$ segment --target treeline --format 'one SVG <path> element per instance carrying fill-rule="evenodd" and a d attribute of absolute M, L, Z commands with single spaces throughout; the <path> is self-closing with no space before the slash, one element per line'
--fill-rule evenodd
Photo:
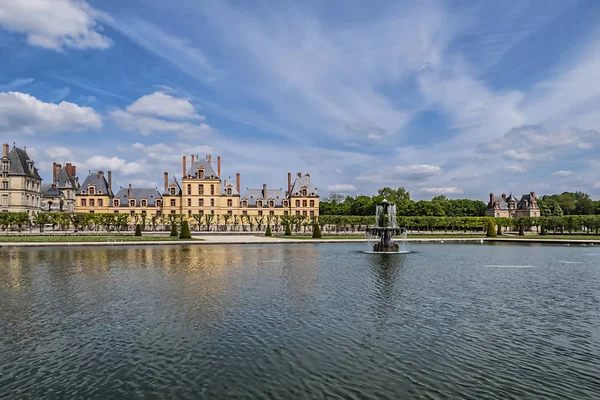
<path fill-rule="evenodd" d="M 430 201 L 413 201 L 410 197 L 410 193 L 401 187 L 396 190 L 386 187 L 379 190 L 377 195 L 369 197 L 364 195 L 355 197 L 333 194 L 320 202 L 320 215 L 371 216 L 375 214 L 376 205 L 380 203 L 385 199 L 396 204 L 397 214 L 405 216 L 450 216 L 455 217 L 478 216 L 484 216 L 486 205 L 483 201 L 466 199 L 451 200 L 443 196 L 436 196 Z"/>
<path fill-rule="evenodd" d="M 600 215 L 600 201 L 596 200 L 597 201 L 592 200 L 589 194 L 579 191 L 577 192 L 564 192 L 560 194 L 547 195 L 541 196 L 538 200 L 538 204 L 542 215 L 547 217 L 552 216 L 575 215 Z"/>

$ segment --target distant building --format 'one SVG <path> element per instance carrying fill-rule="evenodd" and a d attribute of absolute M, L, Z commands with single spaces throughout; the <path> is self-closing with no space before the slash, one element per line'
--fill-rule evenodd
<path fill-rule="evenodd" d="M 108 213 L 111 202 L 114 195 L 111 189 L 111 171 L 108 171 L 108 181 L 105 177 L 103 171 L 98 171 L 95 173 L 90 172 L 89 174 L 76 192 L 77 201 L 76 210 L 78 212 L 103 213 Z"/>
<path fill-rule="evenodd" d="M 115 213 L 126 213 L 135 218 L 135 216 L 146 216 L 149 218 L 162 214 L 162 196 L 156 188 L 146 189 L 148 188 L 133 188 L 130 183 L 129 188 L 121 188 L 112 199 L 111 207 L 111 211 Z M 134 223 L 143 223 L 147 222 L 146 220 L 140 221 L 135 220 Z"/>
<path fill-rule="evenodd" d="M 52 172 L 53 170 L 53 179 L 52 184 L 43 187 L 42 202 L 42 211 L 50 212 L 54 211 L 63 212 L 75 212 L 76 208 L 76 194 L 80 187 L 75 166 L 68 162 L 63 168 L 60 164 L 53 163 Z"/>
<path fill-rule="evenodd" d="M 8 144 L 4 143 L 2 146 L 2 155 L 0 169 L 0 211 L 7 212 L 25 212 L 31 215 L 40 210 L 42 193 L 41 190 L 41 178 L 37 169 L 25 150 L 14 147 L 11 151 Z"/>
<path fill-rule="evenodd" d="M 517 218 L 518 217 L 536 217 L 540 216 L 540 211 L 535 192 L 531 192 L 528 194 L 523 195 L 519 201 L 511 194 L 507 197 L 505 193 L 502 194 L 500 198 L 496 199 L 493 193 L 490 194 L 490 201 L 487 206 L 485 213 L 486 216 L 495 217 Z"/>

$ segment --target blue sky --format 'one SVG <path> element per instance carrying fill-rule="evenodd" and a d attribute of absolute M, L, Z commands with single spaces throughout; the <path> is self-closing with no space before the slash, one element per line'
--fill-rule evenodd
<path fill-rule="evenodd" d="M 489 192 L 546 193 L 580 189 L 600 198 L 600 25 L 600 3 L 594 0 L 528 1 L 273 1 L 247 2 L 211 0 L 134 0 L 113 2 L 89 0 L 0 0 L 0 140 L 27 147 L 44 177 L 49 179 L 52 161 L 76 163 L 81 178 L 89 170 L 112 170 L 116 186 L 160 186 L 163 171 L 181 175 L 181 155 L 221 155 L 224 180 L 242 172 L 242 187 L 285 187 L 287 171 L 309 173 L 323 196 L 332 192 L 369 195 L 382 186 L 405 186 L 417 200 L 438 195 L 486 199 Z"/>

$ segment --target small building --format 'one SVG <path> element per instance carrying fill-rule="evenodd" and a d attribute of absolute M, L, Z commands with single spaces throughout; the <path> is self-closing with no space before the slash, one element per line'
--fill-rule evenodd
<path fill-rule="evenodd" d="M 59 164 L 53 163 L 52 169 L 53 173 L 53 179 L 51 184 L 43 188 L 42 201 L 42 211 L 75 212 L 76 206 L 76 194 L 80 187 L 76 173 L 76 166 L 68 163 L 63 167 Z"/>
<path fill-rule="evenodd" d="M 25 212 L 30 215 L 33 215 L 39 211 L 41 206 L 42 191 L 41 184 L 42 179 L 33 161 L 28 155 L 25 149 L 16 148 L 14 145 L 11 151 L 9 145 L 5 142 L 2 146 L 2 157 L 0 161 L 0 211 L 7 212 Z"/>
<path fill-rule="evenodd" d="M 502 194 L 500 198 L 496 198 L 492 192 L 490 195 L 490 200 L 485 211 L 485 215 L 491 217 L 503 217 L 507 218 L 530 217 L 540 217 L 540 210 L 537 202 L 537 198 L 535 192 L 531 192 L 528 194 L 523 195 L 519 201 L 512 193 L 508 196 L 504 193 Z"/>
<path fill-rule="evenodd" d="M 114 196 L 111 188 L 112 180 L 111 171 L 108 171 L 108 181 L 105 177 L 103 171 L 98 171 L 95 173 L 90 172 L 89 174 L 76 192 L 77 203 L 76 207 L 78 212 L 103 213 L 109 213 L 110 201 Z"/>

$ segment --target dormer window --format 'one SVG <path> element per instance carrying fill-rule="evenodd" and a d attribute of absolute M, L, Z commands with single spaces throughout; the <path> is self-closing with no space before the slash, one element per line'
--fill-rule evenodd
<path fill-rule="evenodd" d="M 97 194 L 100 195 L 102 195 L 103 194 L 101 190 L 99 190 Z"/>
<path fill-rule="evenodd" d="M 232 190 L 233 189 L 229 188 L 226 190 L 227 196 L 231 196 L 232 194 Z"/>
<path fill-rule="evenodd" d="M 268 202 L 268 206 L 272 208 L 273 206 L 274 208 L 274 200 L 269 200 Z"/>
<path fill-rule="evenodd" d="M 176 190 L 175 187 L 171 187 L 170 189 L 170 193 L 171 195 L 175 195 L 176 194 Z"/>
<path fill-rule="evenodd" d="M 262 200 L 258 200 L 257 202 L 257 206 L 260 207 L 264 206 L 263 205 L 263 201 Z"/>
<path fill-rule="evenodd" d="M 242 207 L 247 207 L 248 205 L 248 204 L 247 200 L 243 199 L 241 203 Z"/>
<path fill-rule="evenodd" d="M 204 169 L 203 168 L 199 168 L 197 171 L 197 175 L 199 179 L 204 179 L 205 175 L 204 173 Z"/>
<path fill-rule="evenodd" d="M 91 185 L 89 186 L 88 187 L 88 192 L 90 195 L 94 195 L 95 193 L 95 187 Z"/>
<path fill-rule="evenodd" d="M 114 199 L 113 202 L 113 206 L 115 207 L 119 207 L 120 205 L 120 200 L 118 199 Z"/>
<path fill-rule="evenodd" d="M 161 207 L 162 205 L 162 200 L 158 199 L 155 201 L 155 203 L 157 207 Z"/>
<path fill-rule="evenodd" d="M 307 189 L 303 188 L 302 191 L 302 196 L 305 197 L 307 196 Z"/>
<path fill-rule="evenodd" d="M 283 201 L 283 206 L 286 207 L 288 206 L 288 201 L 286 200 Z"/>
<path fill-rule="evenodd" d="M 147 201 L 146 199 L 142 199 L 140 202 L 141 207 L 147 207 Z"/>
<path fill-rule="evenodd" d="M 135 199 L 130 199 L 129 202 L 129 206 L 131 207 L 135 207 L 136 202 Z"/>

